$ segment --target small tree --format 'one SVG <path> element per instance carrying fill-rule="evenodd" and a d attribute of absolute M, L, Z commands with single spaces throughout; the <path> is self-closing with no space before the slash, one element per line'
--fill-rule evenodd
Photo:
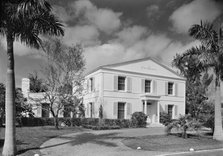
<path fill-rule="evenodd" d="M 190 128 L 190 130 L 194 130 L 198 131 L 201 128 L 202 124 L 199 120 L 196 119 L 191 117 L 191 115 L 186 115 L 184 116 L 180 116 L 179 119 L 172 120 L 167 126 L 166 131 L 169 134 L 173 128 L 177 128 L 176 129 L 181 131 L 182 133 L 182 137 L 186 139 L 188 136 L 187 137 L 187 132 Z"/>
<path fill-rule="evenodd" d="M 53 39 L 50 41 L 44 43 L 43 47 L 44 51 L 43 55 L 47 58 L 46 66 L 44 67 L 42 72 L 46 77 L 45 83 L 47 87 L 47 91 L 44 94 L 44 99 L 49 102 L 49 108 L 51 113 L 54 118 L 55 127 L 58 129 L 59 124 L 58 119 L 59 113 L 62 112 L 65 107 L 70 107 L 70 108 L 78 106 L 81 103 L 77 103 L 77 99 L 81 97 L 83 76 L 82 75 L 84 69 L 85 63 L 82 52 L 84 52 L 80 45 L 72 46 L 73 47 L 68 47 L 63 44 L 61 40 L 57 39 Z"/>

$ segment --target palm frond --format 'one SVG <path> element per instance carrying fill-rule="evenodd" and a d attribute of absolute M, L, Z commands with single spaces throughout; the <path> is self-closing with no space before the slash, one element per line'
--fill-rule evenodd
<path fill-rule="evenodd" d="M 218 44 L 218 34 L 213 28 L 213 24 L 207 23 L 208 22 L 202 23 L 202 21 L 200 25 L 198 24 L 192 25 L 192 26 L 189 30 L 189 35 L 193 37 L 198 40 L 199 40 L 208 47 L 211 47 L 216 46 L 217 42 Z"/>

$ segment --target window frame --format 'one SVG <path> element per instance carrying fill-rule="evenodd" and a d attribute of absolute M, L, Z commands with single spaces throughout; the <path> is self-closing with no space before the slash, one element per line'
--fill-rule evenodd
<path fill-rule="evenodd" d="M 117 87 L 118 91 L 126 91 L 126 82 L 127 80 L 126 76 L 118 76 L 118 89 Z M 124 79 L 124 84 L 122 81 L 122 84 L 120 84 L 120 79 L 124 78 L 122 79 Z M 119 85 L 123 85 L 124 86 L 121 86 Z M 122 87 L 123 87 L 123 88 L 122 89 Z"/>
<path fill-rule="evenodd" d="M 174 95 L 174 87 L 175 83 L 173 82 L 168 82 L 167 87 L 167 94 L 170 95 Z M 168 88 L 170 87 L 169 84 L 172 84 L 172 88 Z M 171 94 L 170 92 L 171 90 Z"/>
<path fill-rule="evenodd" d="M 117 119 L 125 119 L 126 111 L 126 103 L 124 102 L 118 102 L 117 115 Z M 122 108 L 120 111 L 121 106 Z M 119 114 L 122 113 L 124 114 Z"/>
<path fill-rule="evenodd" d="M 152 93 L 152 80 L 148 79 L 145 79 L 145 83 L 144 89 L 145 93 L 150 93 Z M 146 82 L 150 82 L 149 85 L 149 87 L 147 86 L 146 85 L 147 83 Z M 149 88 L 149 91 L 150 92 L 147 91 L 147 87 Z"/>

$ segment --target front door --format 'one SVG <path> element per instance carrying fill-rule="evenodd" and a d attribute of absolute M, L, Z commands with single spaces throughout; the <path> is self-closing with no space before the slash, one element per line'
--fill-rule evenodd
<path fill-rule="evenodd" d="M 148 119 L 146 120 L 150 123 L 155 123 L 156 115 L 156 106 L 154 102 L 151 102 L 147 103 L 147 112 L 148 118 L 147 116 Z"/>

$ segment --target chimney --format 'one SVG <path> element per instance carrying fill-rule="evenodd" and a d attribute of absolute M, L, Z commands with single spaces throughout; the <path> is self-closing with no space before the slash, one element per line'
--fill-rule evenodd
<path fill-rule="evenodd" d="M 30 93 L 30 80 L 27 78 L 23 78 L 22 81 L 22 92 L 25 98 L 29 97 L 28 96 L 29 91 Z"/>

